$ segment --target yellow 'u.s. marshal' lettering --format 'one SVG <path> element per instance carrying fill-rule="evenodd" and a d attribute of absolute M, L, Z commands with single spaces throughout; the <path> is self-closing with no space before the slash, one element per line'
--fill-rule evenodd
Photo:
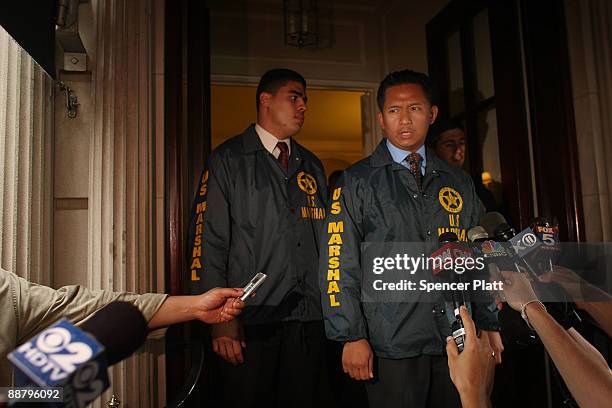
<path fill-rule="evenodd" d="M 207 204 L 205 197 L 203 200 L 203 201 L 196 204 L 196 219 L 194 239 L 192 247 L 191 277 L 191 281 L 199 281 L 198 271 L 202 269 L 201 257 L 202 255 L 202 240 L 204 221 L 204 214 L 207 208 Z M 201 179 L 201 184 L 199 190 L 198 197 L 204 197 L 207 191 L 208 171 L 205 171 Z"/>
<path fill-rule="evenodd" d="M 327 275 L 328 287 L 326 292 L 329 298 L 329 305 L 332 307 L 340 307 L 339 297 L 341 292 L 339 283 L 341 275 L 341 259 L 340 259 L 342 248 L 342 234 L 344 231 L 344 221 L 339 221 L 335 222 L 329 221 L 327 228 L 327 232 L 329 236 L 328 243 L 328 271 Z M 339 201 L 341 194 L 342 188 L 337 188 L 333 191 L 332 198 L 332 202 L 330 208 L 330 213 L 334 215 L 340 215 L 343 210 Z"/>
<path fill-rule="evenodd" d="M 466 236 L 466 231 L 464 228 L 452 227 L 439 227 L 438 230 L 438 236 L 439 236 L 446 232 L 451 232 L 456 234 L 458 238 L 459 241 L 463 241 L 463 242 L 467 241 Z"/>

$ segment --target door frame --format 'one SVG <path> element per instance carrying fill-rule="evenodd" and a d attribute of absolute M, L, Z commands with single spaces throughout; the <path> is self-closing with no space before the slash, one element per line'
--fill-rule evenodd
<path fill-rule="evenodd" d="M 536 2 L 525 0 L 502 1 L 490 0 L 454 0 L 427 24 L 428 61 L 431 78 L 444 90 L 448 90 L 448 80 L 446 48 L 446 36 L 463 25 L 484 8 L 488 8 L 501 170 L 504 197 L 513 203 L 507 210 L 510 223 L 520 229 L 527 227 L 534 216 L 542 215 L 550 219 L 557 218 L 560 223 L 560 238 L 565 241 L 584 241 L 582 206 L 573 108 L 563 2 L 559 0 L 544 0 Z M 441 97 L 441 108 L 448 110 L 448 98 Z M 466 34 L 462 32 L 462 49 L 466 41 Z M 469 51 L 463 51 L 462 59 L 470 56 Z M 567 164 L 561 167 L 555 163 Z M 552 156 L 554 163 L 549 165 Z"/>
<path fill-rule="evenodd" d="M 382 130 L 378 124 L 377 116 L 378 110 L 376 103 L 376 95 L 379 84 L 378 83 L 363 81 L 346 81 L 307 79 L 307 85 L 308 89 L 339 91 L 352 91 L 363 92 L 369 99 L 366 110 L 362 109 L 362 124 L 364 124 L 363 135 L 364 157 L 368 156 L 373 152 L 383 136 Z M 226 75 L 220 74 L 211 74 L 211 85 L 242 85 L 257 86 L 260 78 L 255 76 Z"/>

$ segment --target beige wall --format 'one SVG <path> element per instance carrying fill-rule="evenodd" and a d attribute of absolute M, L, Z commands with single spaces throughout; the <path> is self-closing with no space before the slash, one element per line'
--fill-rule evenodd
<path fill-rule="evenodd" d="M 408 68 L 422 72 L 428 72 L 426 33 L 425 25 L 448 4 L 450 0 L 440 0 L 418 1 L 408 0 L 410 1 L 394 1 L 382 7 L 379 24 L 382 30 L 383 66 L 383 73 Z"/>
<path fill-rule="evenodd" d="M 320 79 L 344 81 L 379 81 L 381 65 L 380 31 L 377 19 L 373 19 L 372 14 L 376 11 L 376 6 L 367 6 L 329 10 L 324 2 L 320 2 L 321 46 L 316 49 L 300 49 L 284 46 L 282 2 L 254 1 L 239 2 L 213 2 L 211 9 L 211 74 L 250 76 L 258 77 L 265 71 L 273 67 L 288 67 L 301 73 L 308 79 Z M 325 16 L 333 12 L 331 19 Z"/>
<path fill-rule="evenodd" d="M 62 94 L 55 95 L 54 191 L 54 285 L 79 284 L 95 289 L 137 292 L 164 292 L 164 250 L 165 246 L 164 211 L 164 107 L 163 102 L 164 0 L 93 0 L 80 5 L 79 31 L 88 54 L 88 71 L 84 73 L 60 72 L 59 77 L 77 94 L 79 105 L 76 119 L 67 118 Z M 98 407 L 115 393 L 125 406 L 165 406 L 165 372 L 163 354 L 163 340 L 146 343 L 144 350 L 112 369 L 111 389 L 93 405 Z"/>
<path fill-rule="evenodd" d="M 349 1 L 319 2 L 321 45 L 315 49 L 300 49 L 285 46 L 283 40 L 283 25 L 282 2 L 258 0 L 238 2 L 211 2 L 211 74 L 258 76 L 271 67 L 283 66 L 297 70 L 309 79 L 379 82 L 388 71 L 409 68 L 427 72 L 426 33 L 425 24 L 448 4 L 448 0 L 433 0 L 426 2 L 413 0 L 379 1 Z"/>
<path fill-rule="evenodd" d="M 55 97 L 54 194 L 54 250 L 53 281 L 55 287 L 73 284 L 88 285 L 87 269 L 88 249 L 88 213 L 90 145 L 93 129 L 93 110 L 91 82 L 91 73 L 82 73 L 74 74 L 60 73 L 58 79 L 64 81 L 77 95 L 79 104 L 77 117 L 73 119 L 69 118 L 65 107 L 65 93 L 56 92 Z"/>
<path fill-rule="evenodd" d="M 302 73 L 309 83 L 309 87 L 361 92 L 366 95 L 362 100 L 362 121 L 364 154 L 370 154 L 382 136 L 382 132 L 377 122 L 375 96 L 379 82 L 391 70 L 410 68 L 422 71 L 427 71 L 426 33 L 425 24 L 447 4 L 448 0 L 433 0 L 424 4 L 415 0 L 339 0 L 332 2 L 319 2 L 320 29 L 321 37 L 320 44 L 315 48 L 298 49 L 284 44 L 282 2 L 269 0 L 244 0 L 233 2 L 211 1 L 211 72 L 213 83 L 237 85 L 244 84 L 255 84 L 262 73 L 269 69 L 277 67 L 287 67 Z"/>

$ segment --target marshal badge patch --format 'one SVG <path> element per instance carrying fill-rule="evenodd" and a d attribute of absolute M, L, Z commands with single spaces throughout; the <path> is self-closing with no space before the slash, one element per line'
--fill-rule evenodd
<path fill-rule="evenodd" d="M 439 190 L 439 201 L 443 208 L 447 211 L 451 213 L 457 213 L 461 211 L 463 206 L 463 200 L 460 194 L 455 190 L 449 187 L 445 187 Z"/>

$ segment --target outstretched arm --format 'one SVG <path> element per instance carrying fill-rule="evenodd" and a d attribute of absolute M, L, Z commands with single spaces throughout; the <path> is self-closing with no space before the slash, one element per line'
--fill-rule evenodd
<path fill-rule="evenodd" d="M 153 329 L 192 320 L 199 320 L 205 323 L 212 324 L 220 323 L 230 321 L 240 314 L 244 304 L 239 298 L 243 294 L 243 289 L 227 288 L 214 288 L 200 295 L 192 296 L 169 296 L 153 316 L 149 323 L 149 328 Z"/>
<path fill-rule="evenodd" d="M 612 373 L 599 352 L 593 347 L 575 330 L 565 331 L 546 310 L 543 304 L 538 301 L 528 280 L 523 274 L 512 272 L 502 272 L 505 279 L 504 292 L 510 306 L 514 309 L 520 311 L 523 307 L 529 322 L 539 336 L 573 396 L 581 407 L 599 407 L 608 405 L 612 398 Z"/>

